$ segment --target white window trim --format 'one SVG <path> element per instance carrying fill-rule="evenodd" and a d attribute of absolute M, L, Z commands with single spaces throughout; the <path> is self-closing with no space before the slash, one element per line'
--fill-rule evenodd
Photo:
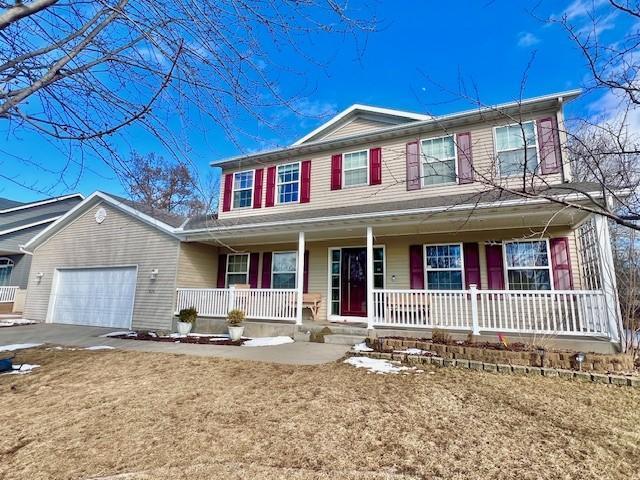
<path fill-rule="evenodd" d="M 503 273 L 504 279 L 504 284 L 507 290 L 511 290 L 508 277 L 509 270 L 548 270 L 550 282 L 550 290 L 555 290 L 554 285 L 553 273 L 549 238 L 545 239 L 529 240 L 522 240 L 516 239 L 503 242 L 503 246 L 502 250 L 504 271 Z M 547 266 L 521 267 L 509 267 L 507 259 L 507 244 L 518 243 L 532 243 L 541 242 L 545 242 L 547 255 L 548 264 Z M 540 291 L 549 291 L 549 290 L 537 290 Z"/>
<path fill-rule="evenodd" d="M 249 284 L 249 278 L 251 255 L 248 253 L 234 253 L 232 254 L 227 254 L 226 260 L 225 277 L 225 287 L 229 289 L 230 285 L 228 279 L 229 274 L 238 275 L 242 274 L 242 272 L 229 272 L 229 262 L 231 256 L 247 256 L 247 269 L 245 275 L 246 280 L 243 284 Z"/>
<path fill-rule="evenodd" d="M 464 251 L 462 242 L 451 242 L 447 243 L 439 243 L 423 244 L 423 272 L 425 289 L 429 290 L 427 271 L 461 271 L 461 291 L 465 290 L 466 282 L 465 274 Z M 426 251 L 427 247 L 433 247 L 436 246 L 460 246 L 461 264 L 460 268 L 427 268 L 427 256 Z M 441 289 L 433 289 L 438 291 Z M 457 290 L 449 290 L 452 291 L 459 291 Z"/>
<path fill-rule="evenodd" d="M 253 208 L 254 201 L 255 181 L 255 169 L 251 170 L 244 170 L 233 173 L 231 199 L 231 210 L 240 210 L 249 209 Z M 251 198 L 251 202 L 249 206 L 241 207 L 235 207 L 235 193 L 236 192 L 235 185 L 235 176 L 241 174 L 246 173 L 251 171 L 252 177 Z M 239 189 L 242 190 L 249 190 L 247 189 Z"/>
<path fill-rule="evenodd" d="M 6 257 L 0 257 L 0 261 L 6 260 L 8 262 L 5 264 L 0 264 L 0 270 L 3 269 L 8 269 L 9 271 L 9 280 L 10 280 L 15 266 L 15 262 L 10 258 Z"/>
<path fill-rule="evenodd" d="M 332 252 L 350 248 L 366 248 L 366 245 L 344 245 L 346 246 L 332 247 L 328 247 L 327 280 L 327 321 L 344 322 L 348 322 L 363 323 L 367 317 L 354 317 L 332 314 L 332 305 L 333 301 L 331 295 L 332 286 L 331 281 L 332 271 L 331 273 Z M 374 244 L 372 248 L 381 248 L 383 251 L 383 290 L 387 288 L 387 261 L 386 246 L 383 244 Z M 340 279 L 339 296 L 339 302 L 341 307 L 342 295 L 342 270 L 341 266 L 342 262 L 342 257 L 339 264 L 340 268 L 339 275 Z"/>
<path fill-rule="evenodd" d="M 277 165 L 276 170 L 276 180 L 275 187 L 276 205 L 285 205 L 296 204 L 300 203 L 301 191 L 301 177 L 302 179 L 301 162 L 299 161 L 297 162 L 291 162 L 284 164 Z M 280 182 L 279 169 L 286 166 L 295 165 L 296 163 L 298 166 L 298 198 L 296 201 L 284 202 L 280 202 L 280 193 L 279 188 L 281 184 Z M 297 182 L 285 182 L 288 184 Z"/>
<path fill-rule="evenodd" d="M 271 274 L 271 288 L 274 289 L 274 278 L 276 274 L 289 274 L 293 273 L 295 280 L 295 285 L 297 286 L 298 255 L 297 251 L 286 250 L 284 251 L 272 251 Z M 276 254 L 286 254 L 284 253 L 290 254 L 294 254 L 296 258 L 296 268 L 293 272 L 287 271 L 276 272 L 274 269 L 275 263 L 274 258 Z M 294 290 L 298 287 L 293 287 Z"/>
<path fill-rule="evenodd" d="M 342 176 L 341 180 L 343 189 L 354 188 L 370 185 L 370 149 L 360 149 L 355 151 L 345 152 L 342 155 L 342 170 L 341 174 Z M 345 180 L 346 175 L 345 175 L 347 171 L 359 170 L 366 167 L 367 177 L 366 183 L 363 183 L 351 185 L 346 185 Z M 348 169 L 345 168 L 345 159 L 346 155 L 354 154 L 366 152 L 366 163 L 365 167 L 360 167 Z"/>
<path fill-rule="evenodd" d="M 431 188 L 446 185 L 453 185 L 458 184 L 458 157 L 457 138 L 457 134 L 449 134 L 436 137 L 421 138 L 419 141 L 419 146 L 420 152 L 419 156 L 420 160 L 420 184 L 421 188 Z M 425 184 L 426 176 L 424 170 L 425 157 L 424 157 L 422 149 L 422 142 L 425 141 L 443 139 L 443 138 L 453 137 L 454 147 L 454 156 L 455 180 L 451 182 L 445 182 L 436 184 L 428 185 Z M 443 163 L 440 160 L 438 162 Z"/>
<path fill-rule="evenodd" d="M 534 127 L 534 133 L 537 165 L 533 172 L 526 174 L 529 175 L 535 175 L 540 165 L 540 153 L 538 136 L 537 121 L 535 120 L 528 120 L 523 122 L 494 126 L 493 129 L 493 135 L 494 151 L 496 163 L 496 168 L 498 176 L 503 178 L 516 177 L 522 177 L 521 173 L 505 174 L 501 174 L 500 168 L 499 153 L 521 150 L 520 148 L 514 148 L 499 151 L 497 145 L 497 128 L 520 126 L 521 124 L 532 123 Z"/>

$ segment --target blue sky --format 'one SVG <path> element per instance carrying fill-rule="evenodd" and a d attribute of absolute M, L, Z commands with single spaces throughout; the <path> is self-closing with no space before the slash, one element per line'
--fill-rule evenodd
<path fill-rule="evenodd" d="M 446 90 L 456 91 L 461 78 L 468 87 L 476 88 L 485 104 L 505 102 L 518 97 L 523 74 L 533 55 L 525 95 L 534 96 L 581 87 L 586 77 L 584 62 L 574 46 L 558 27 L 545 25 L 529 11 L 539 2 L 496 0 L 445 2 L 416 1 L 380 1 L 374 9 L 381 23 L 379 31 L 369 35 L 362 54 L 358 55 L 351 41 L 338 36 L 313 47 L 314 54 L 327 64 L 322 68 L 303 63 L 299 58 L 281 58 L 280 62 L 293 64 L 305 71 L 305 83 L 312 86 L 313 94 L 299 102 L 298 108 L 307 115 L 297 116 L 284 109 L 279 114 L 283 127 L 277 131 L 269 130 L 253 121 L 243 120 L 243 127 L 260 138 L 242 143 L 245 152 L 291 143 L 327 119 L 317 117 L 322 114 L 336 113 L 354 103 L 359 103 L 436 114 L 443 114 L 471 107 Z M 58 183 L 55 174 L 8 157 L 0 159 L 0 167 L 21 182 L 31 184 L 51 194 L 64 194 L 72 190 L 87 194 L 97 189 L 123 194 L 121 185 L 105 165 L 96 160 L 88 160 L 84 172 L 72 172 L 80 178 L 76 186 Z M 211 127 L 205 132 L 185 133 L 191 146 L 191 160 L 204 178 L 210 171 L 209 161 L 242 153 L 218 129 Z M 64 156 L 41 139 L 30 135 L 20 138 L 4 135 L 0 137 L 0 149 L 40 163 L 59 165 Z M 567 11 L 581 22 L 581 9 L 592 0 L 576 0 L 570 2 L 544 1 L 537 7 L 536 14 L 542 17 Z M 132 129 L 119 147 L 124 151 L 133 150 L 163 154 L 162 148 L 140 130 Z M 0 196 L 26 201 L 42 198 L 43 194 L 8 183 L 0 186 Z M 592 95 L 567 106 L 567 117 L 598 111 L 599 96 Z M 280 81 L 280 89 L 287 94 L 299 91 L 300 79 L 283 76 Z M 629 26 L 619 25 L 613 17 L 602 34 L 613 38 Z"/>

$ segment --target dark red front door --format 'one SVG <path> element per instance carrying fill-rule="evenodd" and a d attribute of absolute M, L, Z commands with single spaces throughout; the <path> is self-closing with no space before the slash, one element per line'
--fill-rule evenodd
<path fill-rule="evenodd" d="M 341 315 L 346 316 L 366 316 L 366 249 L 362 248 L 343 248 L 341 251 Z"/>

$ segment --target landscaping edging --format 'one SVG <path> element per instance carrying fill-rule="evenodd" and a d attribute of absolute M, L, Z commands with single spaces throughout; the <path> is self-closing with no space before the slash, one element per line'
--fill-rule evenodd
<path fill-rule="evenodd" d="M 455 367 L 497 373 L 552 377 L 571 379 L 588 382 L 625 386 L 640 388 L 640 376 L 634 377 L 562 369 L 497 363 L 489 363 L 473 360 L 449 358 L 427 355 L 415 355 L 403 353 L 369 352 L 363 351 L 349 351 L 348 356 L 363 356 L 378 359 L 399 361 L 413 366 L 420 365 L 432 365 L 440 367 Z"/>

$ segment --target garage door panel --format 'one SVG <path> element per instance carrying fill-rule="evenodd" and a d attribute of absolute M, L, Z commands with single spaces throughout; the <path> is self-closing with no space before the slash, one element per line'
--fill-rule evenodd
<path fill-rule="evenodd" d="M 51 321 L 55 323 L 101 326 L 119 328 L 130 328 L 135 293 L 136 277 L 136 267 L 110 267 L 108 268 L 83 268 L 58 270 Z"/>

